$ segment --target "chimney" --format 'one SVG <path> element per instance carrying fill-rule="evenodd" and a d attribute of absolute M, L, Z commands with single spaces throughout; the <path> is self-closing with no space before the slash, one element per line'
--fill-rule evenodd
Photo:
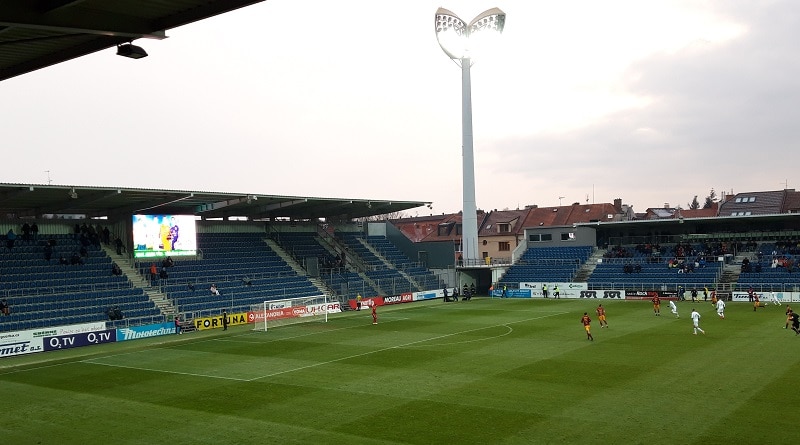
<path fill-rule="evenodd" d="M 615 198 L 613 202 L 614 208 L 616 209 L 617 213 L 622 213 L 622 199 L 620 198 Z"/>

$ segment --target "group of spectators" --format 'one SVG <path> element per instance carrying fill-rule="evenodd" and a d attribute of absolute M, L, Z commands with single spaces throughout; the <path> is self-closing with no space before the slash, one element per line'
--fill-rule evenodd
<path fill-rule="evenodd" d="M 322 269 L 338 269 L 345 268 L 346 264 L 345 256 L 338 254 L 334 257 L 328 256 L 322 256 L 318 258 L 319 264 Z"/>
<path fill-rule="evenodd" d="M 157 267 L 155 262 L 152 262 L 149 270 L 151 282 L 154 286 L 158 279 L 167 280 L 169 276 L 167 269 L 174 266 L 174 260 L 168 255 L 161 263 L 161 267 L 160 269 Z"/>
<path fill-rule="evenodd" d="M 124 318 L 122 312 L 119 307 L 115 305 L 116 306 L 109 307 L 106 312 L 107 316 L 108 316 L 109 320 L 121 320 Z"/>

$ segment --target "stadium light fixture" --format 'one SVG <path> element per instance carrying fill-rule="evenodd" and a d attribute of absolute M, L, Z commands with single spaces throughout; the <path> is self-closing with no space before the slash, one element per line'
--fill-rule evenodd
<path fill-rule="evenodd" d="M 462 220 L 462 240 L 461 253 L 464 265 L 471 266 L 481 264 L 478 249 L 477 208 L 475 194 L 475 183 L 473 141 L 470 68 L 473 62 L 470 54 L 479 42 L 472 38 L 476 36 L 486 37 L 499 35 L 503 32 L 506 14 L 498 8 L 492 8 L 480 14 L 467 24 L 455 14 L 445 8 L 438 8 L 435 17 L 435 26 L 437 41 L 447 56 L 460 66 L 462 73 L 462 189 L 463 197 Z"/>
<path fill-rule="evenodd" d="M 148 55 L 144 49 L 138 46 L 128 43 L 128 44 L 117 45 L 117 55 L 126 57 L 134 59 L 138 59 L 146 57 Z"/>

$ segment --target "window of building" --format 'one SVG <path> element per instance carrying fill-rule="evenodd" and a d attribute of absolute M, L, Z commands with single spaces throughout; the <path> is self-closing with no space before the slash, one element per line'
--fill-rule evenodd
<path fill-rule="evenodd" d="M 552 234 L 533 234 L 529 235 L 529 241 L 534 242 L 547 241 L 551 241 L 552 239 Z"/>
<path fill-rule="evenodd" d="M 510 243 L 508 242 L 499 242 L 498 245 L 498 250 L 501 251 L 510 251 Z"/>
<path fill-rule="evenodd" d="M 511 225 L 508 223 L 499 223 L 497 224 L 498 232 L 501 233 L 510 233 L 511 231 Z"/>
<path fill-rule="evenodd" d="M 461 235 L 462 233 L 462 226 L 461 224 L 457 224 L 456 227 L 456 233 L 457 235 Z"/>

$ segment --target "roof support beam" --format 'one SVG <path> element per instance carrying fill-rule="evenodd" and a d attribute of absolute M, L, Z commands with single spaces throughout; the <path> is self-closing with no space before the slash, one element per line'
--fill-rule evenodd
<path fill-rule="evenodd" d="M 32 2 L 24 0 L 4 1 L 0 14 L 0 27 L 5 26 L 71 34 L 84 34 L 119 37 L 123 37 L 131 39 L 143 38 L 164 39 L 166 35 L 163 29 L 146 20 L 104 12 L 93 9 L 82 8 L 78 5 L 68 8 L 59 8 L 43 14 L 38 9 L 38 5 Z"/>

